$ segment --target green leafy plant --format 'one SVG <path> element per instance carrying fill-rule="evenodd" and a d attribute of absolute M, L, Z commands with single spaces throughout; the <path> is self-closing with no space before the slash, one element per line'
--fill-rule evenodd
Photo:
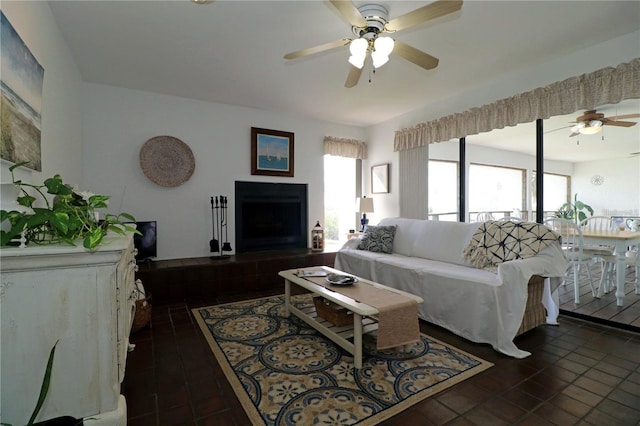
<path fill-rule="evenodd" d="M 21 189 L 17 199 L 18 204 L 28 208 L 23 211 L 13 211 L 0 210 L 0 222 L 8 220 L 11 225 L 10 231 L 0 230 L 0 245 L 4 246 L 16 244 L 11 240 L 21 235 L 26 239 L 26 243 L 45 244 L 67 243 L 73 246 L 78 239 L 83 239 L 83 246 L 88 249 L 94 249 L 102 242 L 105 235 L 110 231 L 123 235 L 127 232 L 137 232 L 133 226 L 125 224 L 128 222 L 135 222 L 135 218 L 127 213 L 114 214 L 105 214 L 103 220 L 99 220 L 97 209 L 106 208 L 109 196 L 99 195 L 83 192 L 64 183 L 59 174 L 45 180 L 42 185 L 35 185 L 15 180 L 13 170 L 27 163 L 18 163 L 9 168 L 13 182 Z M 37 198 L 29 193 L 28 189 L 40 198 L 45 207 L 36 206 Z M 54 198 L 51 202 L 45 194 L 45 191 Z"/>
<path fill-rule="evenodd" d="M 591 216 L 593 216 L 594 212 L 593 208 L 590 206 L 577 199 L 578 193 L 574 194 L 574 199 L 573 203 L 568 202 L 563 204 L 556 212 L 556 217 L 568 219 L 573 220 L 578 224 L 588 217 L 587 212 Z"/>

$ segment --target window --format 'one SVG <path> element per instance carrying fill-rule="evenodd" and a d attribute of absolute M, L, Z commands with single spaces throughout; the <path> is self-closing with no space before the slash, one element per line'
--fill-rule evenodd
<path fill-rule="evenodd" d="M 521 169 L 475 164 L 470 164 L 469 171 L 469 216 L 473 222 L 478 212 L 490 212 L 497 219 L 508 215 L 519 216 L 518 212 L 523 209 L 526 171 Z"/>
<path fill-rule="evenodd" d="M 324 195 L 325 217 L 324 219 L 325 239 L 328 243 L 335 242 L 344 241 L 349 230 L 356 229 L 356 216 L 355 206 L 356 200 L 356 163 L 357 159 L 330 155 L 324 155 Z"/>
<path fill-rule="evenodd" d="M 570 176 L 548 173 L 544 173 L 544 197 L 543 201 L 544 217 L 550 216 L 565 203 L 570 201 L 569 197 L 571 180 Z M 536 191 L 535 182 L 536 174 L 534 170 L 532 174 L 531 196 L 532 202 L 532 208 L 534 212 L 537 207 Z"/>
<path fill-rule="evenodd" d="M 452 161 L 429 160 L 428 171 L 428 205 L 429 219 L 436 220 L 453 221 L 457 221 L 458 217 L 458 178 L 459 174 L 458 169 L 458 162 Z"/>

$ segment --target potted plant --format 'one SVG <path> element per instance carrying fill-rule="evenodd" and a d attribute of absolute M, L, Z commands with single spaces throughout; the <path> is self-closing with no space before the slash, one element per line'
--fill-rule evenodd
<path fill-rule="evenodd" d="M 577 199 L 577 194 L 578 193 L 574 194 L 574 199 L 573 203 L 568 202 L 563 204 L 556 212 L 556 217 L 568 219 L 573 220 L 578 224 L 588 217 L 587 212 L 591 216 L 593 216 L 594 212 L 593 208 L 590 206 Z"/>
<path fill-rule="evenodd" d="M 61 176 L 57 174 L 45 180 L 41 186 L 15 180 L 13 170 L 27 163 L 18 163 L 9 168 L 13 182 L 19 189 L 17 200 L 18 205 L 25 207 L 19 210 L 0 210 L 0 223 L 8 222 L 10 226 L 0 231 L 0 246 L 16 245 L 14 239 L 20 237 L 25 244 L 50 244 L 63 243 L 74 245 L 80 239 L 85 248 L 94 249 L 102 242 L 105 235 L 110 231 L 123 235 L 127 232 L 137 232 L 134 227 L 125 222 L 135 222 L 135 218 L 125 212 L 117 215 L 105 214 L 101 221 L 97 209 L 106 208 L 109 196 L 99 195 L 81 191 L 63 182 Z"/>

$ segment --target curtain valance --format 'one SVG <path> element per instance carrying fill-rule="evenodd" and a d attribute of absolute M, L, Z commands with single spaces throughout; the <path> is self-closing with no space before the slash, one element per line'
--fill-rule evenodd
<path fill-rule="evenodd" d="M 531 122 L 539 118 L 544 119 L 557 115 L 569 114 L 582 109 L 587 110 L 606 104 L 614 104 L 626 99 L 640 98 L 640 57 L 629 62 L 621 64 L 616 67 L 609 67 L 558 82 L 488 104 L 411 127 L 396 131 L 394 141 L 394 151 L 406 150 L 434 143 L 446 141 L 519 124 Z"/>
<path fill-rule="evenodd" d="M 367 159 L 367 147 L 366 142 L 353 139 L 330 137 L 332 136 L 325 136 L 324 141 L 324 154 L 327 154 L 344 157 L 360 159 Z"/>

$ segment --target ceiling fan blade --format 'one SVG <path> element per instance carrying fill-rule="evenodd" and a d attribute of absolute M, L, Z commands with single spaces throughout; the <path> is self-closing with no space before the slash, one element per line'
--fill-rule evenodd
<path fill-rule="evenodd" d="M 305 56 L 311 55 L 319 53 L 344 46 L 350 43 L 352 39 L 344 38 L 338 40 L 320 45 L 313 47 L 300 50 L 293 52 L 287 53 L 283 58 L 289 60 Z"/>
<path fill-rule="evenodd" d="M 636 118 L 640 118 L 640 114 L 629 114 L 625 115 L 619 115 L 608 117 L 608 119 L 612 119 L 616 121 L 619 119 Z"/>
<path fill-rule="evenodd" d="M 603 124 L 621 127 L 631 127 L 637 124 L 636 122 L 616 121 L 605 119 L 604 121 L 603 119 Z"/>
<path fill-rule="evenodd" d="M 401 16 L 391 20 L 385 25 L 385 30 L 392 32 L 399 31 L 427 21 L 459 10 L 462 6 L 463 1 L 459 0 L 452 1 L 448 0 L 440 0 L 420 8 Z"/>
<path fill-rule="evenodd" d="M 351 1 L 330 0 L 330 2 L 337 10 L 352 26 L 361 27 L 366 27 L 367 23 L 361 13 Z"/>
<path fill-rule="evenodd" d="M 362 72 L 362 68 L 358 68 L 350 64 L 350 68 L 349 73 L 347 79 L 345 83 L 345 87 L 348 88 L 354 87 L 358 82 Z"/>
<path fill-rule="evenodd" d="M 434 68 L 438 66 L 439 60 L 434 57 L 411 46 L 399 41 L 395 40 L 394 47 L 392 53 L 396 54 L 413 63 L 425 69 L 429 70 Z"/>
<path fill-rule="evenodd" d="M 550 130 L 544 132 L 544 134 L 546 134 L 554 132 L 561 130 L 562 130 L 573 127 L 573 125 L 571 126 L 565 126 L 558 128 L 557 128 Z"/>

